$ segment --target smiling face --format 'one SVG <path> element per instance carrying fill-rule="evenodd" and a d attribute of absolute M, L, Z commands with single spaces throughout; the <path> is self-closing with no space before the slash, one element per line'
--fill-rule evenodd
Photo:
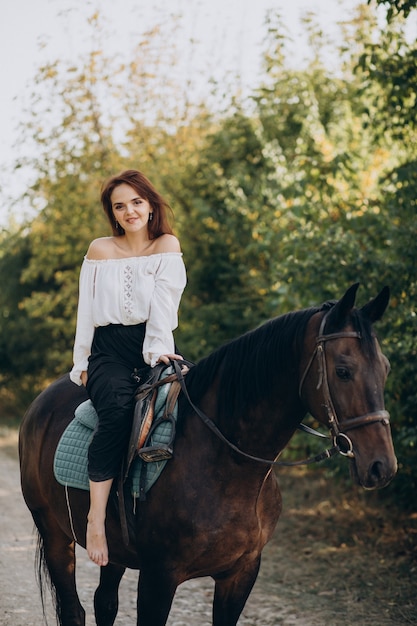
<path fill-rule="evenodd" d="M 116 186 L 111 195 L 111 199 L 112 209 L 115 221 L 124 229 L 125 233 L 134 233 L 148 227 L 149 217 L 152 212 L 151 206 L 148 201 L 141 197 L 135 189 L 129 185 L 124 183 Z"/>
<path fill-rule="evenodd" d="M 112 230 L 113 236 L 118 237 L 125 235 L 125 230 L 118 220 L 123 221 L 122 211 L 121 207 L 114 211 L 113 205 L 120 200 L 119 196 L 128 189 L 131 196 L 128 200 L 136 198 L 149 205 L 148 210 L 148 215 L 152 215 L 152 220 L 148 220 L 148 230 L 147 235 L 150 240 L 157 238 L 163 234 L 174 234 L 169 219 L 172 215 L 171 207 L 155 188 L 146 176 L 138 170 L 127 170 L 110 178 L 103 184 L 100 197 L 104 211 L 109 221 Z M 124 205 L 126 198 L 121 198 Z M 134 219 L 130 220 L 132 226 L 134 223 Z M 116 192 L 116 196 L 112 195 Z"/>

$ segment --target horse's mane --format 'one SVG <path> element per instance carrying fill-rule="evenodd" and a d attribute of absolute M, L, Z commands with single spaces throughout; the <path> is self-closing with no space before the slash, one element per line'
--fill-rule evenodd
<path fill-rule="evenodd" d="M 284 314 L 267 321 L 260 326 L 223 345 L 197 363 L 188 373 L 186 383 L 193 402 L 198 403 L 217 377 L 219 378 L 218 404 L 223 413 L 234 414 L 244 407 L 256 403 L 269 392 L 278 371 L 288 378 L 297 380 L 299 362 L 307 325 L 310 319 L 315 313 L 328 310 L 335 305 L 337 301 L 328 301 L 317 307 L 312 307 Z M 354 327 L 362 336 L 362 348 L 372 354 L 375 345 L 370 323 L 361 313 L 359 309 L 354 309 L 351 314 L 351 321 Z"/>

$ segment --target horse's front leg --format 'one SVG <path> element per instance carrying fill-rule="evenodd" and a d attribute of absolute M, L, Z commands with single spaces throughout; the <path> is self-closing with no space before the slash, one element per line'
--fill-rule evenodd
<path fill-rule="evenodd" d="M 139 578 L 137 608 L 138 613 L 137 618 L 137 626 L 165 626 L 168 618 L 178 583 L 169 575 L 162 568 L 159 570 L 152 568 L 152 570 L 145 569 L 141 570 Z"/>
<path fill-rule="evenodd" d="M 119 606 L 118 591 L 120 583 L 126 568 L 110 563 L 105 567 L 100 567 L 100 581 L 94 596 L 94 603 L 95 617 L 97 626 L 113 626 L 115 621 Z"/>
<path fill-rule="evenodd" d="M 241 569 L 233 572 L 227 572 L 220 576 L 215 576 L 215 589 L 213 607 L 213 626 L 236 626 L 239 618 L 258 575 L 261 558 L 260 556 L 255 560 L 244 564 Z"/>

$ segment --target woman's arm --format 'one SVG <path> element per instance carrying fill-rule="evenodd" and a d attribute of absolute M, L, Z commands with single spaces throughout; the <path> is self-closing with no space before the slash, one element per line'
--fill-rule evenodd
<path fill-rule="evenodd" d="M 85 259 L 81 268 L 79 284 L 79 296 L 77 316 L 77 322 L 74 346 L 73 351 L 73 360 L 74 364 L 69 376 L 73 382 L 78 385 L 83 384 L 82 377 L 82 373 L 87 371 L 88 363 L 88 358 L 90 354 L 92 341 L 94 333 L 94 327 L 92 311 L 96 265 L 90 262 Z"/>
<path fill-rule="evenodd" d="M 161 255 L 161 260 L 155 275 L 155 286 L 150 305 L 149 315 L 146 325 L 146 332 L 143 347 L 143 355 L 145 362 L 153 366 L 160 360 L 167 363 L 169 355 L 175 358 L 182 358 L 175 354 L 173 331 L 178 326 L 178 310 L 182 294 L 186 284 L 186 272 L 181 253 L 168 254 Z"/>

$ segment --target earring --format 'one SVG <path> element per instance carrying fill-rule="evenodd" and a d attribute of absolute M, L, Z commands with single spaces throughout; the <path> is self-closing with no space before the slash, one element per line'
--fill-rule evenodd
<path fill-rule="evenodd" d="M 149 218 L 148 219 L 150 223 L 153 219 L 153 213 L 152 211 L 149 215 Z"/>

